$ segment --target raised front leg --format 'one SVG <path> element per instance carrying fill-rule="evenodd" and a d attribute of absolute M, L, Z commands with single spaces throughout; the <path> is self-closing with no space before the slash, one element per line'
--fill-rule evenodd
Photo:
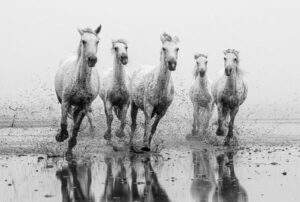
<path fill-rule="evenodd" d="M 104 139 L 109 140 L 111 140 L 111 127 L 113 120 L 112 105 L 108 100 L 106 103 L 105 101 L 105 110 L 107 125 L 107 129 L 104 136 Z"/>
<path fill-rule="evenodd" d="M 132 144 L 133 139 L 137 124 L 136 123 L 136 119 L 138 111 L 138 107 L 136 106 L 134 102 L 132 102 L 131 105 L 131 129 L 130 140 L 130 144 Z"/>
<path fill-rule="evenodd" d="M 125 136 L 124 129 L 126 125 L 126 120 L 127 112 L 129 104 L 127 104 L 123 105 L 123 106 L 120 113 L 121 113 L 120 120 L 121 122 L 120 127 L 116 134 L 117 137 L 122 138 Z"/>
<path fill-rule="evenodd" d="M 218 127 L 216 133 L 217 136 L 224 136 L 224 120 L 226 120 L 227 115 L 229 111 L 229 109 L 222 104 L 218 104 Z"/>
<path fill-rule="evenodd" d="M 199 107 L 197 103 L 193 103 L 194 108 L 193 115 L 193 121 L 192 128 L 192 132 L 191 132 L 193 136 L 197 135 L 199 131 L 198 132 L 199 127 L 198 129 L 199 123 Z"/>
<path fill-rule="evenodd" d="M 77 108 L 74 113 L 73 115 L 74 123 L 72 134 L 72 136 L 69 140 L 68 149 L 68 153 L 72 153 L 72 149 L 77 143 L 77 137 L 79 129 L 83 119 L 86 114 L 86 110 L 81 108 Z"/>
<path fill-rule="evenodd" d="M 154 134 L 155 134 L 158 124 L 163 116 L 164 116 L 167 110 L 166 108 L 164 111 L 163 111 L 155 117 L 155 120 L 152 126 L 151 133 L 149 139 L 149 146 L 151 146 L 151 142 Z"/>
<path fill-rule="evenodd" d="M 55 136 L 57 142 L 62 142 L 66 139 L 67 139 L 69 135 L 68 136 L 67 125 L 68 127 L 67 123 L 67 119 L 68 111 L 70 110 L 70 106 L 68 102 L 63 101 L 61 105 L 61 128 L 59 132 L 56 136 L 56 138 Z"/>
<path fill-rule="evenodd" d="M 228 133 L 225 139 L 224 145 L 230 145 L 230 142 L 233 136 L 233 130 L 235 117 L 239 109 L 239 107 L 236 107 L 230 110 L 230 119 L 228 127 Z"/>
<path fill-rule="evenodd" d="M 149 136 L 150 138 L 151 128 L 151 117 L 153 110 L 153 106 L 149 103 L 145 103 L 144 113 L 145 117 L 144 133 L 144 137 L 142 150 L 146 151 L 150 151 Z"/>

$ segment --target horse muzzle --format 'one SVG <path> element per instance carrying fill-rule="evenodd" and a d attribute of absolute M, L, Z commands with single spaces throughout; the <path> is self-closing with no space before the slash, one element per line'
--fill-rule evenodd
<path fill-rule="evenodd" d="M 174 61 L 168 61 L 167 66 L 168 64 L 168 69 L 171 71 L 175 71 L 176 69 L 177 63 L 174 59 Z"/>
<path fill-rule="evenodd" d="M 126 65 L 128 62 L 128 56 L 124 55 L 120 57 L 120 62 L 123 64 L 121 65 Z"/>
<path fill-rule="evenodd" d="M 97 57 L 95 56 L 91 56 L 87 58 L 89 59 L 87 60 L 89 68 L 90 67 L 94 67 L 96 65 L 97 61 Z"/>
<path fill-rule="evenodd" d="M 199 71 L 200 77 L 204 77 L 206 72 L 203 70 L 201 70 Z"/>
<path fill-rule="evenodd" d="M 225 68 L 225 74 L 226 76 L 230 76 L 232 72 L 232 68 Z"/>

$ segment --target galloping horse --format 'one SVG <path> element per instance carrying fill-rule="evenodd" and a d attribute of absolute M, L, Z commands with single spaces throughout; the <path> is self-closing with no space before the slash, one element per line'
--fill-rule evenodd
<path fill-rule="evenodd" d="M 195 80 L 190 89 L 190 98 L 194 108 L 193 116 L 192 135 L 198 135 L 200 129 L 201 134 L 205 134 L 204 133 L 208 127 L 212 112 L 213 105 L 212 104 L 211 86 L 211 82 L 207 77 L 207 56 L 203 54 L 195 54 L 194 57 L 196 64 L 194 68 L 194 76 Z M 203 123 L 200 123 L 201 118 Z M 201 125 L 202 124 L 202 127 L 200 127 Z"/>
<path fill-rule="evenodd" d="M 56 136 L 56 141 L 61 142 L 68 138 L 67 123 L 67 117 L 69 112 L 72 111 L 74 123 L 72 134 L 72 136 L 69 140 L 68 148 L 68 152 L 71 153 L 73 148 L 77 142 L 77 135 L 82 121 L 85 115 L 90 112 L 90 106 L 99 93 L 99 77 L 96 68 L 92 68 L 97 64 L 97 56 L 96 56 L 98 47 L 99 39 L 98 35 L 101 29 L 101 24 L 94 32 L 91 28 L 82 29 L 78 29 L 81 37 L 77 53 L 77 55 L 67 58 L 61 62 L 55 77 L 55 89 L 58 99 L 61 104 L 61 110 L 62 114 L 61 119 L 61 127 L 60 131 Z M 73 110 L 70 109 L 73 107 Z"/>
<path fill-rule="evenodd" d="M 107 140 L 111 140 L 111 126 L 113 119 L 113 115 L 112 110 L 114 109 L 116 115 L 121 122 L 120 127 L 116 135 L 121 138 L 125 136 L 124 129 L 126 124 L 126 120 L 127 110 L 129 106 L 130 101 L 129 90 L 129 78 L 125 70 L 125 65 L 127 64 L 128 60 L 127 48 L 127 44 L 125 40 L 120 39 L 112 42 L 112 51 L 114 55 L 114 67 L 105 73 L 101 79 L 100 86 L 100 96 L 104 104 L 106 117 L 107 121 L 107 125 L 108 129 L 105 133 L 104 138 Z"/>
<path fill-rule="evenodd" d="M 154 68 L 141 69 L 133 73 L 131 81 L 131 117 L 132 121 L 130 143 L 132 143 L 132 141 L 136 127 L 136 120 L 138 109 L 144 110 L 145 120 L 145 124 L 143 145 L 142 150 L 145 151 L 150 151 L 151 140 L 159 122 L 166 112 L 173 100 L 174 92 L 174 87 L 173 82 L 171 76 L 171 72 L 175 70 L 177 65 L 178 49 L 179 51 L 178 45 L 179 39 L 176 37 L 172 37 L 164 32 L 161 36 L 162 47 L 160 55 L 160 65 Z M 150 121 L 156 114 L 155 121 L 150 129 Z"/>
<path fill-rule="evenodd" d="M 228 129 L 228 133 L 225 139 L 224 145 L 230 145 L 230 142 L 233 136 L 233 129 L 235 117 L 240 107 L 243 103 L 247 97 L 248 89 L 247 85 L 243 77 L 243 71 L 239 67 L 239 63 L 240 61 L 239 56 L 239 52 L 233 49 L 229 49 L 223 52 L 225 53 L 224 61 L 224 68 L 225 66 L 224 74 L 215 81 L 212 86 L 212 91 L 214 102 L 217 106 L 218 110 L 218 127 L 216 133 L 216 135 L 220 136 L 224 136 L 224 122 L 229 114 L 230 118 Z"/>

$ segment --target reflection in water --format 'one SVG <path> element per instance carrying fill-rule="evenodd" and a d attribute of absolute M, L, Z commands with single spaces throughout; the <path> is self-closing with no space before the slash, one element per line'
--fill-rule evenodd
<path fill-rule="evenodd" d="M 56 174 L 57 178 L 61 181 L 62 202 L 94 202 L 95 200 L 96 199 L 92 196 L 90 191 L 92 179 L 91 172 L 91 168 L 90 164 L 85 164 L 77 165 L 76 161 L 70 161 L 69 163 L 68 161 L 68 166 L 62 168 L 62 169 L 57 171 Z"/>
<path fill-rule="evenodd" d="M 215 185 L 215 178 L 213 166 L 213 160 L 212 155 L 207 151 L 209 150 L 205 150 L 201 151 L 192 151 L 194 169 L 193 167 L 194 177 L 191 186 L 191 193 L 194 200 L 194 201 L 199 202 L 205 202 L 209 201 L 209 197 Z"/>
<path fill-rule="evenodd" d="M 229 153 L 222 154 L 217 156 L 218 169 L 218 173 L 219 177 L 218 184 L 215 191 L 213 199 L 214 202 L 246 202 L 248 201 L 248 197 L 246 192 L 242 186 L 240 184 L 235 174 L 234 168 L 233 157 L 233 152 L 227 152 Z"/>
<path fill-rule="evenodd" d="M 63 202 L 93 202 L 97 201 L 102 202 L 166 202 L 173 201 L 181 201 L 169 193 L 175 194 L 173 188 L 175 181 L 169 184 L 165 178 L 168 174 L 163 172 L 166 169 L 174 174 L 170 176 L 174 176 L 175 170 L 181 170 L 185 165 L 178 164 L 174 167 L 175 157 L 173 162 L 164 163 L 164 161 L 153 160 L 154 156 L 149 155 L 136 155 L 112 157 L 105 157 L 105 164 L 101 163 L 91 168 L 92 162 L 83 164 L 77 163 L 74 159 L 61 169 L 57 171 L 56 175 L 61 183 L 61 194 Z M 178 194 L 186 197 L 186 201 L 205 202 L 211 201 L 216 202 L 247 202 L 248 198 L 246 192 L 241 186 L 235 174 L 233 160 L 233 152 L 228 152 L 222 153 L 216 157 L 211 151 L 205 149 L 192 152 L 192 156 L 188 155 L 186 158 L 193 161 L 193 165 L 188 168 L 188 172 L 182 175 L 182 182 L 186 182 L 189 184 L 177 184 L 183 188 L 176 189 Z M 157 169 L 160 177 L 159 179 L 153 168 L 153 162 L 158 162 L 162 169 Z M 190 172 L 193 172 L 193 181 L 187 180 Z M 102 183 L 97 182 L 97 173 L 100 173 Z M 178 190 L 183 190 L 186 185 L 189 187 L 186 192 L 179 193 Z M 92 183 L 93 178 L 93 189 L 91 188 Z"/>
<path fill-rule="evenodd" d="M 126 169 L 124 165 L 123 159 L 119 159 L 118 163 L 121 169 L 120 169 L 115 177 L 112 174 L 112 159 L 107 158 L 106 160 L 107 170 L 105 186 L 104 192 L 100 202 L 116 201 L 129 202 L 139 201 L 150 202 L 166 202 L 170 201 L 164 189 L 160 185 L 157 178 L 156 174 L 152 168 L 151 161 L 149 157 L 143 160 L 142 164 L 143 170 L 145 183 L 143 183 L 142 192 L 139 192 L 138 184 L 139 184 L 136 170 L 141 164 L 137 163 L 135 156 L 131 156 L 130 160 L 131 166 L 130 165 L 131 175 L 131 187 L 128 183 L 126 177 L 127 176 Z"/>

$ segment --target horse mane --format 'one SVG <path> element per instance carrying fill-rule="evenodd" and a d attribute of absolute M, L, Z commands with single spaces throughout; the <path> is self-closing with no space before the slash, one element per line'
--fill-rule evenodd
<path fill-rule="evenodd" d="M 239 51 L 238 51 L 234 49 L 228 49 L 224 51 L 225 56 L 226 55 L 230 53 L 234 54 L 236 56 L 237 60 L 237 64 L 238 64 L 237 66 L 236 73 L 241 76 L 243 76 L 245 73 L 245 71 L 241 69 L 239 65 L 240 63 Z"/>
<path fill-rule="evenodd" d="M 128 45 L 127 41 L 124 39 L 120 39 L 116 40 L 113 40 L 112 43 L 114 47 L 114 44 L 119 43 L 121 43 L 125 45 L 126 47 Z"/>
<path fill-rule="evenodd" d="M 166 41 L 171 42 L 172 42 L 172 41 L 176 43 L 179 42 L 179 38 L 176 36 L 172 37 L 172 36 L 164 32 L 161 36 L 161 39 L 162 43 L 165 43 Z"/>
<path fill-rule="evenodd" d="M 194 59 L 196 60 L 200 57 L 203 57 L 207 59 L 208 57 L 208 56 L 202 53 L 197 53 L 194 55 Z M 194 65 L 193 73 L 193 77 L 196 79 L 199 73 L 197 65 Z"/>
<path fill-rule="evenodd" d="M 87 33 L 94 34 L 96 37 L 97 35 L 95 32 L 95 31 L 88 27 L 87 27 L 83 29 L 81 29 L 82 33 Z M 81 56 L 81 48 L 82 44 L 80 40 L 79 45 L 77 51 L 77 58 L 79 59 Z"/>

